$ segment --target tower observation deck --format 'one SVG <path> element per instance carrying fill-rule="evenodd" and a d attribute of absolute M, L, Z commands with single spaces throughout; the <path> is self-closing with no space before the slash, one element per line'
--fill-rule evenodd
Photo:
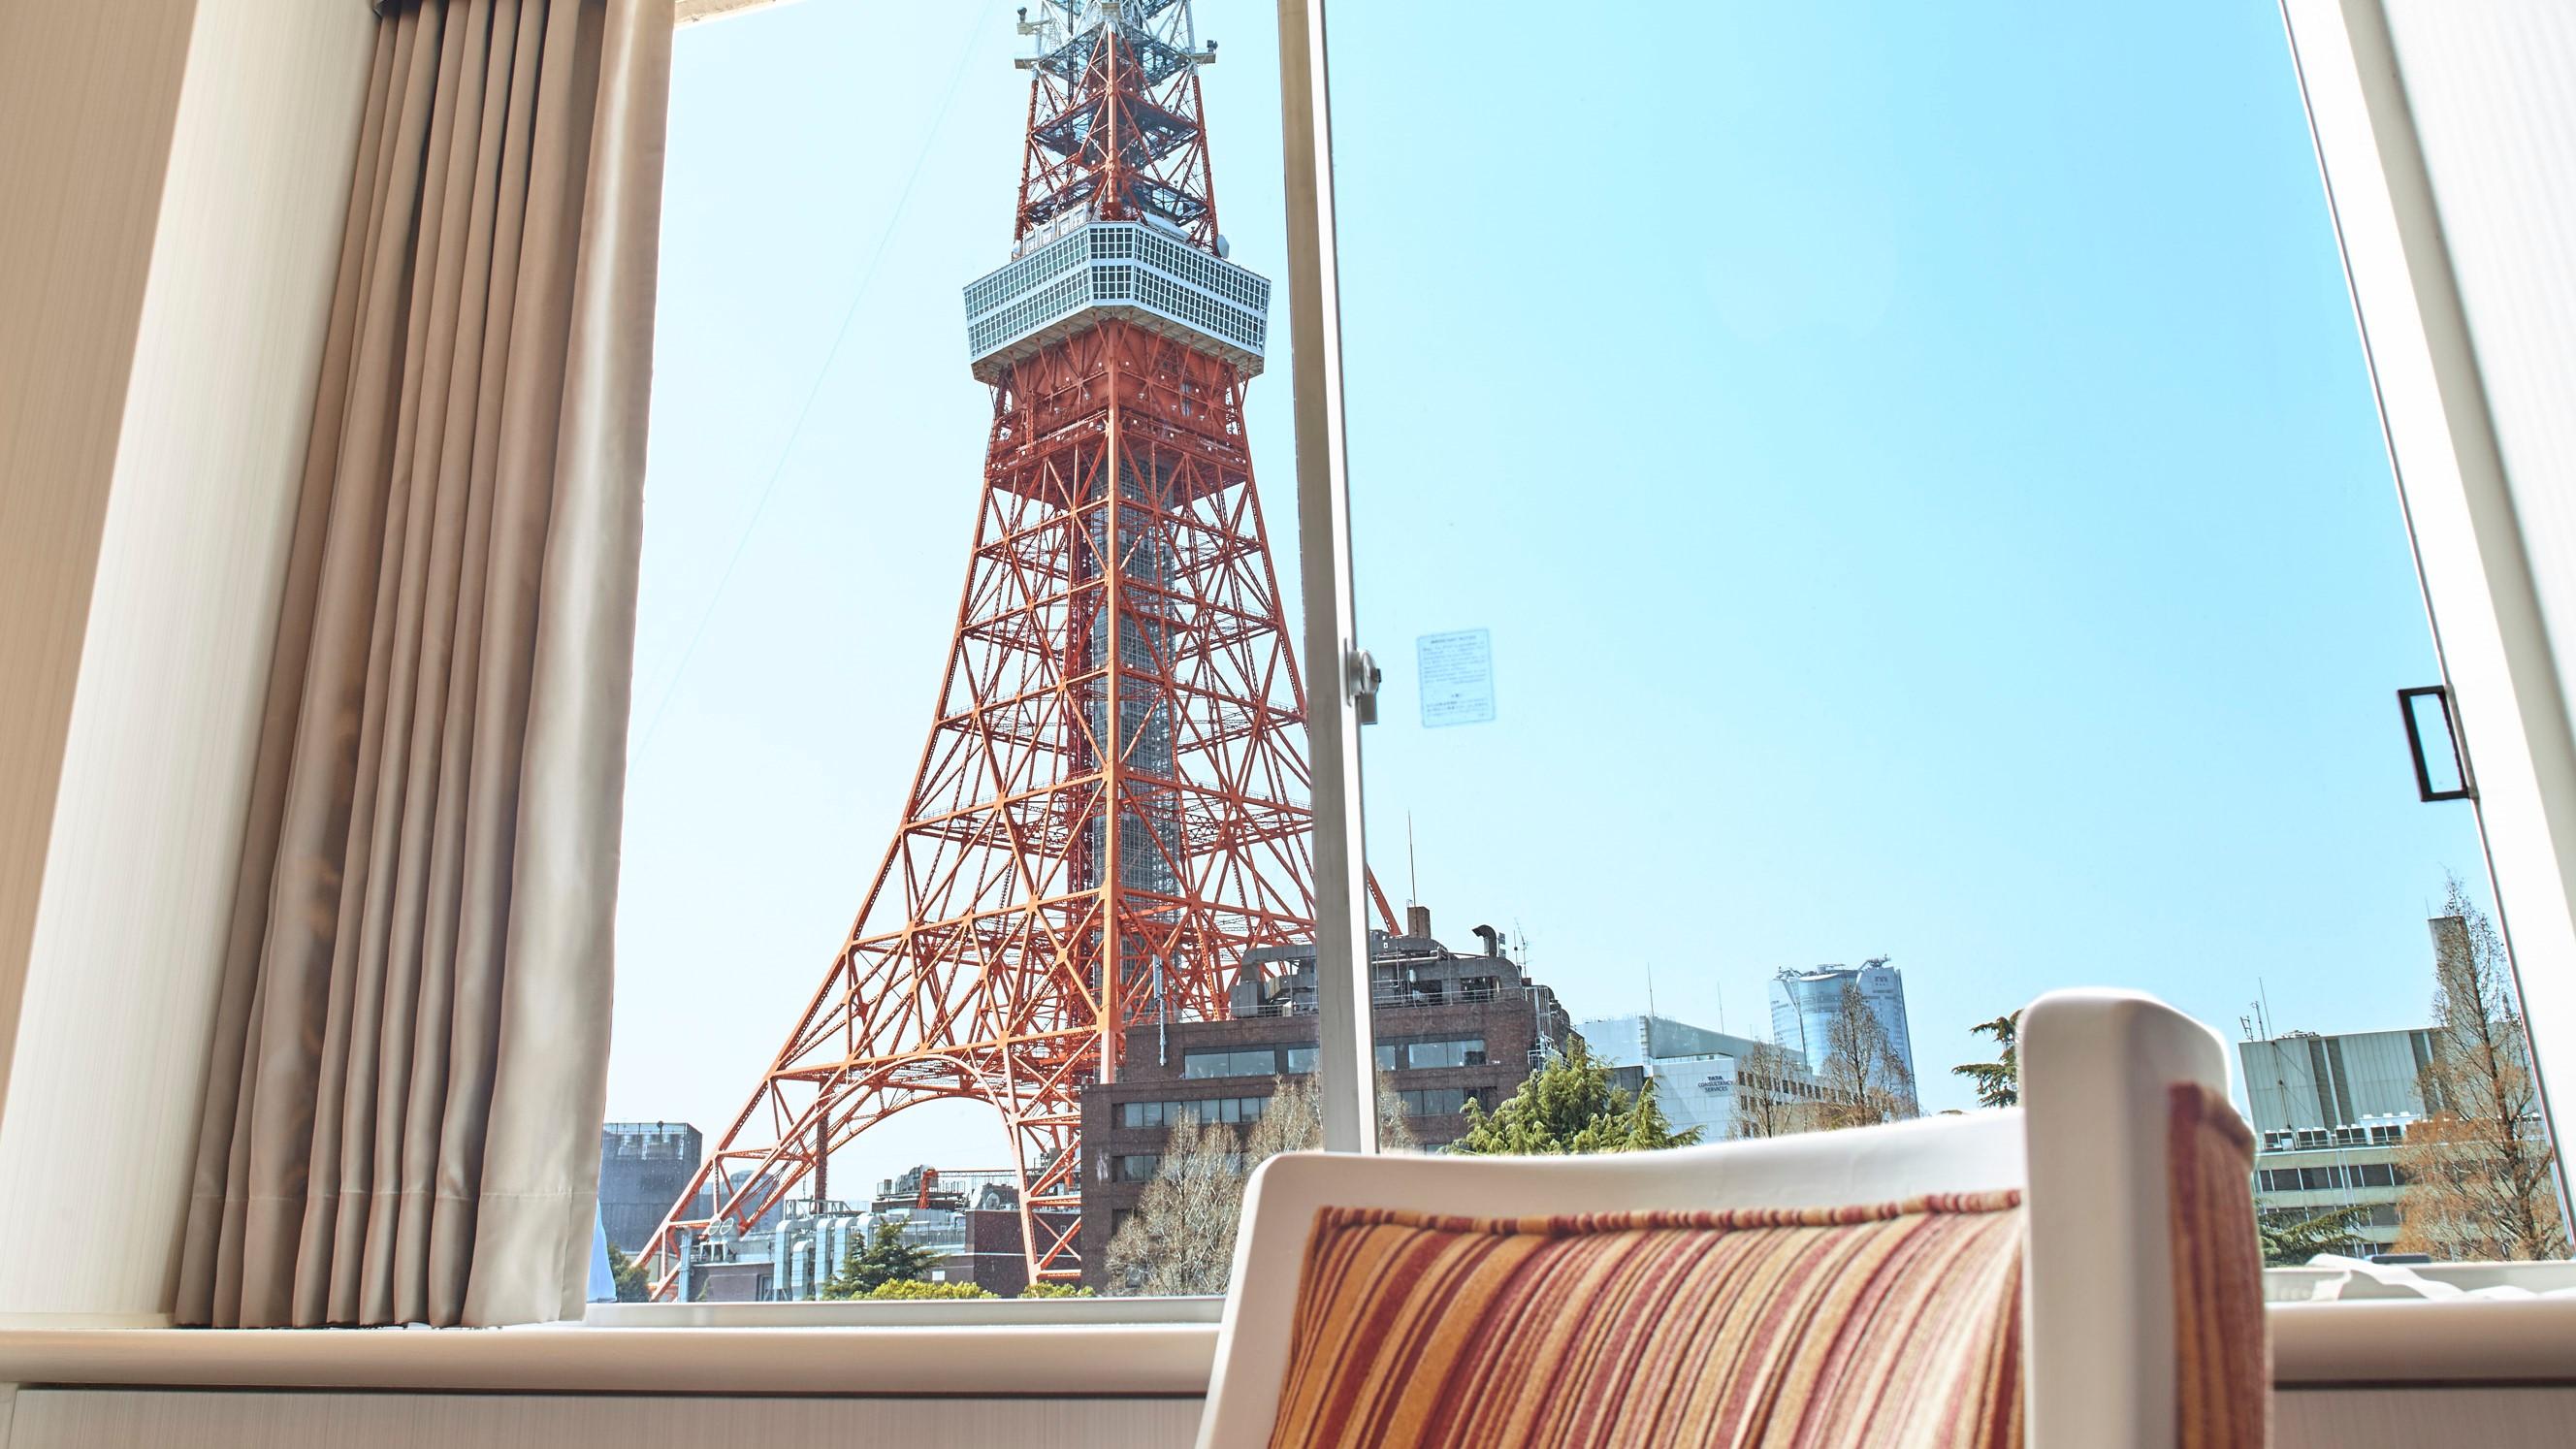
<path fill-rule="evenodd" d="M 995 383 L 1010 365 L 1035 355 L 1048 345 L 1112 318 L 1170 338 L 1225 360 L 1246 380 L 1262 371 L 1269 283 L 1259 275 L 1174 237 L 1154 222 L 1103 222 L 1077 218 L 1079 225 L 1047 228 L 1039 246 L 966 288 L 970 362 L 977 379 Z"/>
<path fill-rule="evenodd" d="M 1032 90 L 1009 262 L 965 288 L 970 370 L 992 393 L 992 422 L 975 515 L 965 588 L 926 744 L 901 818 L 851 927 L 750 1096 L 646 1251 L 657 1298 L 679 1295 L 695 1243 L 737 1236 L 792 1193 L 825 1199 L 832 1158 L 886 1119 L 929 1100 L 964 1099 L 991 1106 L 1009 1146 L 1031 1279 L 1076 1278 L 1082 1088 L 1118 1079 L 1130 1027 L 1224 1017 L 1235 982 L 1314 940 L 1305 693 L 1288 635 L 1244 430 L 1243 387 L 1263 366 L 1269 283 L 1226 258 L 1208 157 L 1200 79 L 1218 47 L 1196 39 L 1189 0 L 1049 0 L 1021 13 Z M 712 1213 L 691 1216 L 700 1187 L 711 1188 Z"/>

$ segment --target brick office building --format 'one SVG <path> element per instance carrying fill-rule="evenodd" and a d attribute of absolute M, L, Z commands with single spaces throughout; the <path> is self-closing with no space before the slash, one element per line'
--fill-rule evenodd
<path fill-rule="evenodd" d="M 1227 1020 L 1149 1024 L 1130 1030 L 1118 1083 L 1088 1087 L 1083 1095 L 1083 1213 L 1080 1248 L 1087 1283 L 1100 1286 L 1108 1243 L 1156 1173 L 1171 1126 L 1186 1114 L 1244 1129 L 1256 1122 L 1280 1078 L 1312 1072 L 1316 1047 L 1316 972 L 1312 947 L 1256 951 L 1251 962 L 1264 978 L 1239 984 Z M 1510 1095 L 1540 1061 L 1564 1048 L 1573 1035 L 1567 1014 L 1547 987 L 1528 983 L 1491 928 L 1478 927 L 1482 951 L 1456 954 L 1432 937 L 1428 910 L 1414 907 L 1404 935 L 1371 934 L 1372 1016 L 1378 1065 L 1403 1101 L 1409 1127 L 1425 1148 L 1445 1145 L 1465 1133 L 1464 1104 L 1472 1098 L 1488 1111 Z"/>

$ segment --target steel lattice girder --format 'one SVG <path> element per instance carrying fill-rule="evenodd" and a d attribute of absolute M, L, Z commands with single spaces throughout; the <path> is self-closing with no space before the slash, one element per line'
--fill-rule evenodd
<path fill-rule="evenodd" d="M 1075 1276 L 1081 1090 L 1118 1074 L 1126 1028 L 1159 1018 L 1218 1018 L 1250 951 L 1313 939 L 1306 706 L 1245 441 L 1241 373 L 1226 360 L 1128 321 L 1106 319 L 1012 363 L 993 380 L 994 412 L 968 570 L 939 699 L 905 812 L 847 937 L 758 1085 L 645 1251 L 657 1298 L 672 1295 L 691 1234 L 747 1230 L 806 1182 L 820 1188 L 832 1152 L 909 1106 L 941 1098 L 986 1101 L 1001 1113 L 1018 1179 L 1022 1239 L 1032 1279 Z M 1178 0 L 1143 0 L 1079 38 L 1080 63 L 1035 69 L 1017 234 L 1078 202 L 1114 221 L 1155 210 L 1213 256 L 1216 220 L 1195 65 L 1141 27 Z M 1107 131 L 1102 145 L 1053 149 L 1074 114 Z M 713 1189 L 711 1215 L 690 1216 L 700 1189 Z M 1190 34 L 1184 7 L 1169 33 Z"/>

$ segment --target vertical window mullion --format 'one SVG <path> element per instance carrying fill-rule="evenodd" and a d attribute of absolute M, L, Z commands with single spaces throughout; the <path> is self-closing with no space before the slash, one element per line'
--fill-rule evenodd
<path fill-rule="evenodd" d="M 1377 1143 L 1368 1003 L 1368 949 L 1357 692 L 1359 648 L 1351 576 L 1351 541 L 1333 194 L 1324 0 L 1279 0 L 1280 59 L 1297 496 L 1312 787 L 1314 879 L 1320 1038 L 1316 1075 L 1327 1150 L 1374 1153 Z"/>

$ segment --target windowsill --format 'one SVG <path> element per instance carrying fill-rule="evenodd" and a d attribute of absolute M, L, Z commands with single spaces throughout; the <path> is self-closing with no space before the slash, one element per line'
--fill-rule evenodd
<path fill-rule="evenodd" d="M 354 1330 L 299 1332 L 114 1328 L 0 1328 L 0 1384 L 554 1393 L 1198 1397 L 1206 1391 L 1218 1330 L 1214 1322 L 814 1323 L 809 1312 L 799 1325 L 618 1327 L 565 1324 L 497 1330 Z M 2342 1387 L 2576 1383 L 2576 1299 L 2344 1302 L 2271 1306 L 2275 1385 L 2289 1391 Z M 918 1308 L 995 1307 L 953 1304 L 834 1305 L 875 1315 Z M 715 1305 L 726 1312 L 765 1305 Z"/>
<path fill-rule="evenodd" d="M 719 1303 L 596 1303 L 587 1307 L 583 1323 L 595 1328 L 668 1330 L 678 1328 L 738 1329 L 784 1327 L 1027 1327 L 1043 1325 L 1215 1325 L 1221 1321 L 1225 1299 L 1215 1296 L 881 1301 L 819 1301 Z"/>
<path fill-rule="evenodd" d="M 2284 1389 L 2379 1385 L 2410 1386 L 2518 1384 L 2576 1385 L 2576 1298 L 2490 1299 L 2457 1298 L 2272 1304 L 2267 1310 L 2273 1344 L 2275 1386 Z"/>
<path fill-rule="evenodd" d="M 318 1331 L 34 1328 L 0 1329 L 0 1384 L 495 1392 L 761 1395 L 1201 1397 L 1207 1390 L 1218 1329 L 1213 1323 L 1053 1323 L 1012 1325 L 613 1328 L 568 1324 L 489 1330 L 322 1330 Z"/>

